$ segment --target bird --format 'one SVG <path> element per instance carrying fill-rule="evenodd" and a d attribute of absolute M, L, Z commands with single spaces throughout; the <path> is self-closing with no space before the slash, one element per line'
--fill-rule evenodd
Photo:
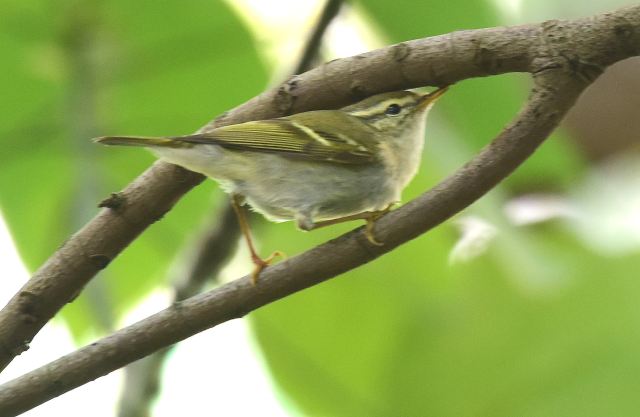
<path fill-rule="evenodd" d="M 374 222 L 400 202 L 402 191 L 416 174 L 420 164 L 425 134 L 426 115 L 437 99 L 448 90 L 447 86 L 425 94 L 403 90 L 377 94 L 341 109 L 308 111 L 288 116 L 229 125 L 185 136 L 148 137 L 140 136 L 103 136 L 93 140 L 104 145 L 137 146 L 149 148 L 160 159 L 214 179 L 229 194 L 253 261 L 252 282 L 256 285 L 260 272 L 282 253 L 278 251 L 263 259 L 256 251 L 247 220 L 241 206 L 246 203 L 255 211 L 274 222 L 294 221 L 299 229 L 307 231 L 347 221 L 362 219 L 366 221 L 365 236 L 372 245 L 382 245 L 374 236 Z"/>

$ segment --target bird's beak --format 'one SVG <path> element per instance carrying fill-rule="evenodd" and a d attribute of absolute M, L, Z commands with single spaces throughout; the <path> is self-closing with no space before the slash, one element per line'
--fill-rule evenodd
<path fill-rule="evenodd" d="M 432 92 L 426 94 L 421 97 L 418 104 L 418 108 L 423 109 L 430 106 L 448 90 L 449 86 L 439 88 Z"/>

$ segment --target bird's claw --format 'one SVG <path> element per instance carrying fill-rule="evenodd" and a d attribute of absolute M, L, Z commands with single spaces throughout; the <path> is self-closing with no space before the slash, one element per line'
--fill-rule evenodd
<path fill-rule="evenodd" d="M 275 258 L 280 257 L 285 259 L 287 255 L 280 251 L 274 251 L 271 255 L 264 259 L 263 259 L 256 255 L 252 255 L 252 260 L 255 266 L 251 274 L 252 285 L 253 283 L 254 287 L 257 283 L 259 276 L 263 269 L 264 269 L 272 263 Z"/>
<path fill-rule="evenodd" d="M 368 241 L 372 244 L 376 246 L 383 246 L 384 244 L 383 242 L 376 240 L 374 232 L 375 222 L 381 217 L 389 211 L 389 209 L 386 210 L 372 213 L 371 216 L 367 217 L 366 222 L 365 235 Z"/>

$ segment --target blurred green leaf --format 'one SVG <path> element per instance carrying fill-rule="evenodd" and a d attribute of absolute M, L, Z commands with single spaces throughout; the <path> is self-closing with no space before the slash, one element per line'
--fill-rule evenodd
<path fill-rule="evenodd" d="M 500 237 L 488 254 L 467 264 L 447 265 L 447 252 L 455 237 L 445 226 L 406 245 L 380 259 L 344 276 L 271 305 L 253 314 L 253 325 L 277 383 L 293 398 L 305 415 L 436 416 L 598 416 L 614 404 L 618 416 L 634 416 L 638 405 L 636 391 L 640 386 L 633 370 L 640 366 L 635 353 L 640 347 L 640 322 L 635 301 L 640 294 L 640 285 L 634 271 L 640 259 L 638 255 L 610 259 L 599 256 L 586 249 L 561 227 L 545 227 L 531 230 L 527 237 L 540 265 L 532 275 L 520 258 L 508 258 L 504 246 L 514 242 Z M 282 243 L 296 237 L 281 231 Z"/>
<path fill-rule="evenodd" d="M 69 235 L 97 213 L 96 204 L 109 193 L 123 187 L 145 169 L 155 158 L 143 150 L 102 148 L 89 142 L 92 136 L 114 134 L 167 135 L 191 133 L 223 111 L 259 93 L 266 83 L 266 74 L 247 30 L 223 2 L 199 0 L 187 2 L 172 0 L 159 3 L 150 0 L 98 2 L 70 0 L 53 3 L 39 0 L 5 2 L 0 20 L 0 53 L 3 57 L 3 76 L 0 80 L 3 102 L 12 104 L 3 110 L 0 136 L 3 151 L 0 155 L 0 205 L 22 256 L 29 268 L 34 271 Z M 65 308 L 63 313 L 78 337 L 100 322 L 104 327 L 165 278 L 169 267 L 186 239 L 200 226 L 212 207 L 212 183 L 208 182 L 192 192 L 161 222 L 156 223 L 115 260 L 106 272 L 94 280 L 80 298 Z"/>
<path fill-rule="evenodd" d="M 633 1 L 625 0 L 600 0 L 588 2 L 584 2 L 579 0 L 565 0 L 561 2 L 550 0 L 524 0 L 509 12 L 504 15 L 508 17 L 510 24 L 534 23 L 545 20 L 587 17 L 599 13 L 603 13 L 620 7 L 629 6 L 635 4 Z"/>
<path fill-rule="evenodd" d="M 267 361 L 277 381 L 303 409 L 306 415 L 395 415 L 392 404 L 385 404 L 387 398 L 378 392 L 379 377 L 395 348 L 397 342 L 393 336 L 414 308 L 429 308 L 429 302 L 436 294 L 447 290 L 440 279 L 445 268 L 446 253 L 453 237 L 442 231 L 411 243 L 373 263 L 351 272 L 345 277 L 333 280 L 283 300 L 257 312 L 253 317 L 253 324 Z M 278 233 L 278 249 L 289 250 L 303 243 L 310 246 L 327 237 L 301 233 L 282 226 Z M 423 273 L 426 263 L 430 266 L 431 274 L 426 277 Z M 341 228 L 332 228 L 326 235 L 339 234 Z M 277 244 L 268 238 L 263 245 Z"/>

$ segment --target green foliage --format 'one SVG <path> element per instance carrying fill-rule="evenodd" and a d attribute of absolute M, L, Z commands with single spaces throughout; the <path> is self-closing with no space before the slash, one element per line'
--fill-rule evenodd
<path fill-rule="evenodd" d="M 4 2 L 0 33 L 0 53 L 3 57 L 3 74 L 0 83 L 4 104 L 0 134 L 3 150 L 0 154 L 0 205 L 22 256 L 30 269 L 35 270 L 68 236 L 98 212 L 97 203 L 109 193 L 123 187 L 145 169 L 154 159 L 150 154 L 139 150 L 103 148 L 89 142 L 92 136 L 115 134 L 182 134 L 194 131 L 218 114 L 260 92 L 265 87 L 266 75 L 247 30 L 223 2 L 203 0 L 184 2 L 125 1 L 96 2 L 66 1 L 53 3 L 39 0 Z M 213 185 L 209 182 L 190 193 L 162 222 L 156 223 L 115 260 L 104 274 L 94 280 L 80 298 L 66 308 L 63 313 L 77 336 L 100 324 L 102 328 L 111 326 L 113 320 L 155 286 L 166 283 L 167 270 L 185 241 L 204 220 L 211 209 Z"/>
<path fill-rule="evenodd" d="M 639 257 L 629 256 L 613 260 L 595 256 L 554 226 L 538 241 L 547 249 L 537 261 L 554 264 L 538 270 L 533 279 L 558 278 L 549 283 L 527 282 L 528 271 L 518 272 L 523 264 L 507 258 L 514 253 L 497 245 L 487 256 L 467 264 L 452 266 L 445 261 L 454 237 L 443 227 L 348 275 L 273 304 L 254 315 L 254 326 L 276 380 L 294 398 L 306 415 L 499 416 L 600 415 L 613 403 L 618 415 L 634 415 L 637 405 L 634 391 L 640 387 L 630 370 L 639 367 L 635 352 L 640 344 L 639 321 L 633 311 L 640 285 L 633 270 Z"/>

